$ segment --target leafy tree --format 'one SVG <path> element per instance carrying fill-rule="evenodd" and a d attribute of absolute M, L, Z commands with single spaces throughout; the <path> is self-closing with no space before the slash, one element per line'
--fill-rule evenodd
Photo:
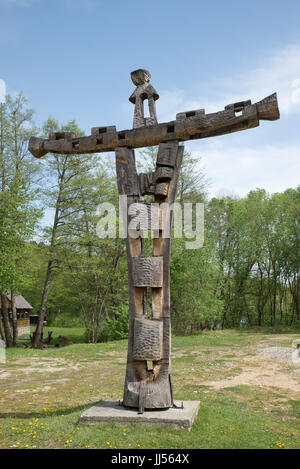
<path fill-rule="evenodd" d="M 89 177 L 84 186 L 84 191 L 78 190 L 78 210 L 74 210 L 66 220 L 67 233 L 65 238 L 68 242 L 69 247 L 65 246 L 62 259 L 65 267 L 65 274 L 76 290 L 82 319 L 85 325 L 89 342 L 97 342 L 105 322 L 107 328 L 112 316 L 115 320 L 118 316 L 117 311 L 127 298 L 126 266 L 124 256 L 125 250 L 124 241 L 117 238 L 113 239 L 108 238 L 100 239 L 97 235 L 95 227 L 99 217 L 96 216 L 98 204 L 103 201 L 111 203 L 114 207 L 118 207 L 118 197 L 115 179 L 106 170 L 104 165 L 100 165 L 101 170 Z M 120 321 L 120 333 L 123 328 Z"/>
<path fill-rule="evenodd" d="M 239 326 L 241 319 L 246 317 L 249 325 L 256 324 L 260 326 L 264 324 L 274 325 L 278 322 L 289 324 L 298 319 L 297 306 L 299 309 L 299 269 L 300 265 L 299 254 L 299 189 L 289 189 L 283 193 L 270 195 L 263 189 L 258 189 L 249 193 L 247 197 L 237 200 L 226 198 L 211 200 L 208 207 L 207 219 L 209 232 L 217 247 L 217 259 L 221 276 L 220 286 L 215 290 L 224 303 L 222 318 L 222 326 Z M 293 314 L 289 313 L 292 306 Z"/>
<path fill-rule="evenodd" d="M 215 289 L 220 277 L 215 260 L 215 247 L 206 235 L 204 245 L 201 249 L 190 250 L 186 248 L 184 239 L 172 239 L 172 246 L 171 277 L 171 300 L 172 322 L 174 331 L 179 334 L 187 335 L 206 328 L 216 328 L 220 322 L 223 305 L 222 300 L 215 295 Z"/>
<path fill-rule="evenodd" d="M 8 95 L 4 103 L 0 104 L 0 238 L 0 286 L 3 322 L 3 326 L 6 344 L 8 347 L 17 345 L 17 316 L 14 304 L 14 295 L 19 290 L 21 282 L 21 271 L 24 243 L 34 233 L 34 229 L 42 211 L 37 209 L 34 204 L 37 195 L 36 180 L 38 169 L 32 163 L 32 158 L 27 149 L 28 138 L 37 131 L 32 121 L 33 111 L 27 107 L 27 101 L 21 93 L 14 98 Z M 13 335 L 11 336 L 8 319 L 5 295 L 10 291 L 13 305 Z"/>
<path fill-rule="evenodd" d="M 61 240 L 64 234 L 66 219 L 75 208 L 73 208 L 81 178 L 86 176 L 91 169 L 92 161 L 89 155 L 65 155 L 53 154 L 44 159 L 44 171 L 47 176 L 50 185 L 45 188 L 44 194 L 47 205 L 54 210 L 54 218 L 52 226 L 47 231 L 49 242 L 49 255 L 42 296 L 38 323 L 33 338 L 33 347 L 39 347 L 46 311 L 50 287 L 55 270 L 59 262 Z M 60 127 L 56 120 L 49 118 L 43 128 L 43 133 L 46 134 L 53 132 L 59 132 L 70 131 L 80 136 L 82 133 L 73 120 L 69 124 Z M 73 183 L 74 179 L 76 179 L 76 184 Z"/>

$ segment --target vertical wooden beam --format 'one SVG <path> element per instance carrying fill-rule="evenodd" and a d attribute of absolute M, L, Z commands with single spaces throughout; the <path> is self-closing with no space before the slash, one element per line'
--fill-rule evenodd
<path fill-rule="evenodd" d="M 128 231 L 126 240 L 128 269 L 129 307 L 130 311 L 128 346 L 128 352 L 124 388 L 123 405 L 138 408 L 140 413 L 149 408 L 167 408 L 172 406 L 173 400 L 170 375 L 171 371 L 170 353 L 171 349 L 170 298 L 170 255 L 171 239 L 163 236 L 161 224 L 153 244 L 153 258 L 144 258 L 142 234 L 133 238 Z M 154 182 L 155 190 L 155 204 L 163 203 L 172 204 L 176 198 L 178 179 L 182 163 L 183 147 L 179 146 L 178 141 L 168 143 L 159 146 L 158 181 Z M 139 187 L 140 179 L 136 173 L 134 153 L 130 148 L 118 147 L 116 151 L 116 164 L 119 195 L 127 195 L 127 206 L 139 200 L 143 189 Z M 146 288 L 152 287 L 152 319 L 147 319 L 145 308 Z M 153 369 L 148 369 L 147 364 L 148 360 L 153 362 Z M 167 177 L 167 183 L 159 182 L 161 177 Z M 157 353 L 158 341 L 161 347 L 161 353 Z M 172 213 L 169 222 L 171 227 L 173 218 Z M 163 164 L 167 164 L 165 172 Z M 170 170 L 171 164 L 175 170 Z M 143 354 L 144 347 L 147 353 Z"/>

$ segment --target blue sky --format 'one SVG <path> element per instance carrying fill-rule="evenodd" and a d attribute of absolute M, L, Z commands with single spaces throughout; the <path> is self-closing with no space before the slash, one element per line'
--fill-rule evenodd
<path fill-rule="evenodd" d="M 9 93 L 23 91 L 35 112 L 36 124 L 41 125 L 50 115 L 65 123 L 72 119 L 88 134 L 93 126 L 114 125 L 120 130 L 132 127 L 133 105 L 127 100 L 134 88 L 129 73 L 136 68 L 145 68 L 151 71 L 153 85 L 161 96 L 157 104 L 158 119 L 162 122 L 174 119 L 177 112 L 205 107 L 207 113 L 220 110 L 227 104 L 246 99 L 259 100 L 277 90 L 281 117 L 277 122 L 262 122 L 259 128 L 226 136 L 186 143 L 186 149 L 199 156 L 211 181 L 210 194 L 235 193 L 241 196 L 258 186 L 274 193 L 299 184 L 300 164 L 300 30 L 299 26 L 300 4 L 298 0 L 223 1 L 179 0 L 144 1 L 128 0 L 0 0 L 0 99 L 5 90 Z"/>

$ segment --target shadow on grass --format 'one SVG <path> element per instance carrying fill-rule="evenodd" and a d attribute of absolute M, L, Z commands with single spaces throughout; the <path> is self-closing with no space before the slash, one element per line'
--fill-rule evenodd
<path fill-rule="evenodd" d="M 58 410 L 49 411 L 45 412 L 46 411 L 30 412 L 16 412 L 0 413 L 0 419 L 13 418 L 27 419 L 38 418 L 43 417 L 41 418 L 56 416 L 61 416 L 62 414 L 66 415 L 71 414 L 75 412 L 82 411 L 90 407 L 96 403 L 92 402 L 88 404 L 84 404 L 73 407 L 65 407 Z"/>

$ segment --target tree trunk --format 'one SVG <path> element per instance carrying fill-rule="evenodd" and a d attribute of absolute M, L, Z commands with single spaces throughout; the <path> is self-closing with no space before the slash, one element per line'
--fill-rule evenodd
<path fill-rule="evenodd" d="M 5 335 L 4 330 L 3 321 L 0 315 L 0 338 L 5 341 Z"/>
<path fill-rule="evenodd" d="M 296 314 L 296 318 L 299 322 L 300 318 L 300 273 L 290 282 L 289 283 L 289 287 L 292 297 L 293 302 L 294 310 Z"/>
<path fill-rule="evenodd" d="M 12 311 L 12 321 L 13 339 L 13 346 L 17 348 L 18 334 L 17 314 L 17 313 L 15 301 L 15 296 L 12 291 L 11 293 L 11 297 Z"/>
<path fill-rule="evenodd" d="M 45 282 L 42 296 L 42 300 L 40 309 L 40 313 L 36 329 L 33 334 L 33 342 L 32 344 L 33 348 L 40 348 L 40 340 L 41 342 L 43 328 L 46 315 L 46 310 L 49 292 L 51 281 L 53 265 L 53 261 L 51 258 L 48 263 Z"/>
<path fill-rule="evenodd" d="M 258 318 L 258 326 L 262 326 L 263 310 L 263 273 L 261 268 L 259 264 L 258 265 L 258 266 L 260 274 L 260 283 L 259 292 L 257 300 Z"/>
<path fill-rule="evenodd" d="M 1 294 L 1 309 L 3 321 L 4 336 L 5 344 L 6 342 L 6 347 L 9 348 L 13 346 L 13 342 L 11 334 L 11 329 L 10 329 L 8 312 L 6 295 Z"/>
<path fill-rule="evenodd" d="M 48 298 L 52 277 L 53 268 L 54 264 L 54 249 L 59 219 L 60 208 L 62 187 L 63 183 L 63 178 L 61 181 L 60 188 L 56 205 L 55 215 L 51 238 L 50 249 L 50 257 L 48 263 L 42 298 L 39 317 L 36 329 L 33 335 L 33 342 L 32 344 L 33 348 L 39 348 L 42 335 L 43 327 L 46 315 L 46 310 Z"/>

